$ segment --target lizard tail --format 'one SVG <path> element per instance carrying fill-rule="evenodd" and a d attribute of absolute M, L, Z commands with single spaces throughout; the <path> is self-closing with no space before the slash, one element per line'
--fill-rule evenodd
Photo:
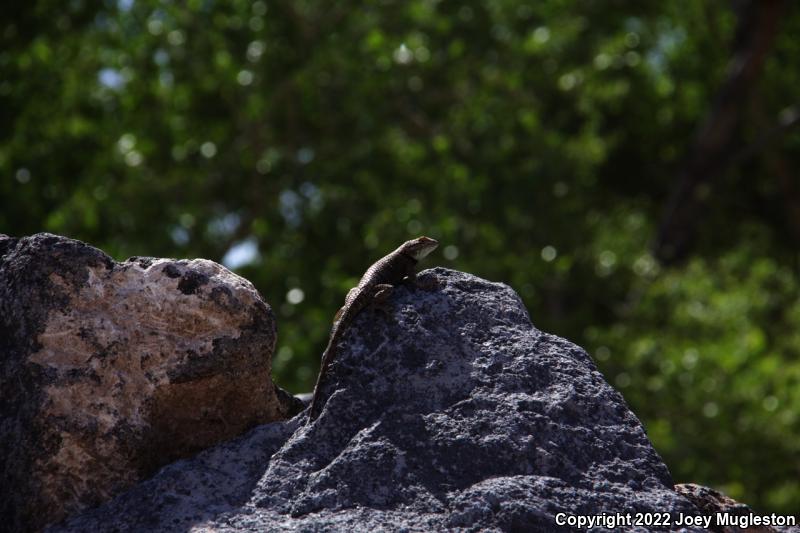
<path fill-rule="evenodd" d="M 318 397 L 314 394 L 311 404 L 308 417 L 307 423 L 310 423 L 316 419 L 318 415 L 319 403 Z"/>
<path fill-rule="evenodd" d="M 312 399 L 309 412 L 307 423 L 310 423 L 316 419 L 318 415 L 319 405 L 319 397 L 315 394 Z"/>
<path fill-rule="evenodd" d="M 322 369 L 319 374 L 313 390 L 312 401 L 311 401 L 307 423 L 309 423 L 316 419 L 319 414 L 321 406 L 321 387 L 327 365 L 330 349 L 330 344 L 329 344 L 322 356 Z"/>
<path fill-rule="evenodd" d="M 348 324 L 352 323 L 353 317 L 365 306 L 364 302 L 368 300 L 368 292 L 361 292 L 347 305 L 343 306 L 337 313 L 330 338 L 322 357 L 321 368 L 315 385 L 309 412 L 309 417 L 307 423 L 309 423 L 316 419 L 321 409 L 322 398 L 321 397 L 321 385 L 327 374 L 330 366 L 335 355 L 336 347 L 342 338 Z"/>
<path fill-rule="evenodd" d="M 320 405 L 320 398 L 318 393 L 321 383 L 321 373 L 315 385 L 309 412 L 307 423 L 309 423 L 313 421 L 317 418 Z"/>

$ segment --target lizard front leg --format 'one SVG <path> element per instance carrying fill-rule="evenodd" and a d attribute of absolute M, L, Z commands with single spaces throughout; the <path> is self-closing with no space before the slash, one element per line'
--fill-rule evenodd
<path fill-rule="evenodd" d="M 417 277 L 417 272 L 413 271 L 402 279 L 402 283 L 413 288 L 418 288 L 427 291 L 433 291 L 439 287 L 439 283 L 435 276 L 428 275 L 421 278 Z"/>
<path fill-rule="evenodd" d="M 379 306 L 384 305 L 394 290 L 394 286 L 390 284 L 377 284 L 373 289 L 370 301 L 370 305 L 374 305 Z"/>
<path fill-rule="evenodd" d="M 378 284 L 373 289 L 369 305 L 370 307 L 382 312 L 388 316 L 392 315 L 392 310 L 388 304 L 388 300 L 394 290 L 394 286 L 390 284 Z"/>

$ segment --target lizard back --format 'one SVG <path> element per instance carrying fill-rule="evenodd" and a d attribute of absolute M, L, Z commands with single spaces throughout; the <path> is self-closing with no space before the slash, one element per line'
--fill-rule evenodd
<path fill-rule="evenodd" d="M 321 384 L 336 353 L 336 348 L 344 333 L 361 310 L 374 301 L 376 294 L 389 286 L 395 286 L 408 279 L 414 279 L 415 274 L 414 267 L 420 258 L 425 256 L 437 246 L 438 242 L 425 236 L 406 242 L 395 250 L 377 261 L 369 267 L 361 278 L 357 286 L 350 290 L 345 298 L 345 303 L 336 315 L 335 320 L 328 343 L 323 354 L 320 372 L 315 385 L 309 413 L 309 422 L 317 417 L 321 401 L 320 392 Z"/>

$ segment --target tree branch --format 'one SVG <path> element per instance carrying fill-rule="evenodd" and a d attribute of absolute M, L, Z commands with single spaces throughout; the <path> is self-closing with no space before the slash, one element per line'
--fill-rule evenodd
<path fill-rule="evenodd" d="M 727 76 L 716 97 L 711 111 L 700 128 L 666 207 L 654 246 L 654 254 L 663 264 L 674 262 L 685 257 L 699 221 L 702 210 L 714 179 L 735 159 L 736 153 L 732 140 L 741 119 L 745 104 L 762 70 L 763 65 L 774 38 L 785 2 L 781 0 L 750 0 L 743 3 L 739 13 L 739 23 L 734 41 L 733 56 L 728 66 Z"/>

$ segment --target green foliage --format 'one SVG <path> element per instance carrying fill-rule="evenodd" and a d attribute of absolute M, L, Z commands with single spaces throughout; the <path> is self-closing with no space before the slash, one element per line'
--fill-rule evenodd
<path fill-rule="evenodd" d="M 779 175 L 796 166 L 800 135 L 793 131 L 727 172 L 711 194 L 691 261 L 681 266 L 662 269 L 646 251 L 690 143 L 725 75 L 736 19 L 726 2 L 589 2 L 585 0 L 467 3 L 426 0 L 353 2 L 80 0 L 66 3 L 21 3 L 5 14 L 0 39 L 0 231 L 18 236 L 45 230 L 86 240 L 120 259 L 132 255 L 222 258 L 233 248 L 258 252 L 236 271 L 254 282 L 277 312 L 280 344 L 273 363 L 278 382 L 296 392 L 310 390 L 335 309 L 366 266 L 405 239 L 425 233 L 443 241 L 442 251 L 429 261 L 511 284 L 524 298 L 536 325 L 585 345 L 642 419 L 677 480 L 715 485 L 763 511 L 795 512 L 799 504 L 800 319 L 796 243 L 791 231 L 791 200 Z M 796 96 L 798 11 L 788 11 L 737 141 L 741 147 L 754 140 Z"/>
<path fill-rule="evenodd" d="M 800 338 L 795 330 L 800 312 L 797 274 L 769 257 L 735 250 L 718 259 L 695 258 L 684 269 L 646 276 L 636 282 L 630 294 L 638 301 L 628 302 L 619 323 L 610 328 L 592 328 L 586 335 L 611 382 L 617 386 L 649 426 L 650 435 L 678 479 L 714 479 L 728 495 L 744 500 L 757 493 L 764 508 L 792 510 L 797 504 L 797 478 L 786 473 L 800 452 L 800 443 L 791 436 L 797 433 L 800 410 L 800 365 L 796 364 L 800 350 Z"/>

